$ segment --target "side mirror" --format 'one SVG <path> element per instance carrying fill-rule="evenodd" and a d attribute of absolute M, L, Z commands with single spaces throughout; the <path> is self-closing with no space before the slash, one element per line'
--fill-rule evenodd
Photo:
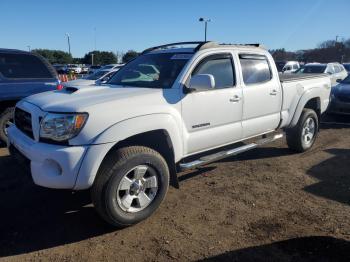
<path fill-rule="evenodd" d="M 201 91 L 213 89 L 215 86 L 215 80 L 213 75 L 207 74 L 199 74 L 191 77 L 189 84 L 189 89 L 193 91 Z"/>
<path fill-rule="evenodd" d="M 343 80 L 341 79 L 337 79 L 336 82 L 339 83 Z"/>

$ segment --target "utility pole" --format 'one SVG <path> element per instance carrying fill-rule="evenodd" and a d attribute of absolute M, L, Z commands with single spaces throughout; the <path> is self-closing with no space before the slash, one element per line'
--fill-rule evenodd
<path fill-rule="evenodd" d="M 94 54 L 92 52 L 91 57 L 91 65 L 94 65 Z"/>
<path fill-rule="evenodd" d="M 201 18 L 203 17 L 199 18 L 199 22 L 204 22 L 205 24 L 205 33 L 204 31 L 205 37 L 204 38 L 206 43 L 207 39 L 207 23 L 212 21 L 210 20 L 212 19 Z"/>
<path fill-rule="evenodd" d="M 70 36 L 67 32 L 66 34 L 68 45 L 68 50 L 70 55 L 71 55 L 71 51 L 70 40 Z"/>
<path fill-rule="evenodd" d="M 27 45 L 28 51 L 31 52 L 31 46 L 29 45 Z"/>

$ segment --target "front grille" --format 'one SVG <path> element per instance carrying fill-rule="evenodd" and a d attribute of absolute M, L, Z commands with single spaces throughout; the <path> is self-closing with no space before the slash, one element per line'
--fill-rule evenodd
<path fill-rule="evenodd" d="M 339 101 L 343 102 L 350 103 L 350 95 L 339 95 L 336 97 L 340 100 Z"/>
<path fill-rule="evenodd" d="M 31 114 L 19 108 L 16 108 L 15 111 L 15 123 L 16 127 L 28 136 L 33 139 L 34 139 L 34 137 L 32 127 L 32 118 Z"/>

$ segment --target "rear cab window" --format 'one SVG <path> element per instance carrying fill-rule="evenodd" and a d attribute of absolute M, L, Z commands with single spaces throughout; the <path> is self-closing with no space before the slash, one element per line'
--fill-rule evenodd
<path fill-rule="evenodd" d="M 10 79 L 50 79 L 55 78 L 53 74 L 40 58 L 34 55 L 22 53 L 17 54 L 11 53 L 0 53 L 0 74 L 4 77 Z"/>
<path fill-rule="evenodd" d="M 242 70 L 243 80 L 244 84 L 247 85 L 261 84 L 270 81 L 272 78 L 272 71 L 267 57 L 263 55 L 255 54 L 239 54 L 239 58 Z"/>
<path fill-rule="evenodd" d="M 231 54 L 222 53 L 224 54 L 217 54 L 206 57 L 201 61 L 199 63 L 193 71 L 191 75 L 192 76 L 200 74 L 209 74 L 213 76 L 215 81 L 215 89 L 220 89 L 232 87 L 236 86 L 236 80 L 233 59 Z"/>

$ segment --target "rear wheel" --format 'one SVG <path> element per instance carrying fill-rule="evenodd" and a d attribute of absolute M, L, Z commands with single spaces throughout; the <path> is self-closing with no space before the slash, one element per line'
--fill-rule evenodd
<path fill-rule="evenodd" d="M 310 149 L 313 145 L 316 139 L 318 132 L 319 124 L 317 115 L 315 111 L 311 109 L 303 109 L 303 111 L 296 126 L 286 131 L 287 139 L 287 143 L 290 149 L 297 152 L 304 152 Z"/>
<path fill-rule="evenodd" d="M 92 187 L 92 200 L 97 211 L 108 223 L 118 227 L 123 227 L 135 224 L 149 217 L 159 206 L 165 197 L 169 184 L 169 171 L 165 160 L 159 153 L 149 148 L 140 146 L 132 146 L 119 149 L 107 156 L 100 169 Z"/>
<path fill-rule="evenodd" d="M 7 128 L 14 123 L 14 109 L 12 106 L 11 108 L 7 108 L 0 116 L 0 140 L 6 143 L 7 139 Z"/>

